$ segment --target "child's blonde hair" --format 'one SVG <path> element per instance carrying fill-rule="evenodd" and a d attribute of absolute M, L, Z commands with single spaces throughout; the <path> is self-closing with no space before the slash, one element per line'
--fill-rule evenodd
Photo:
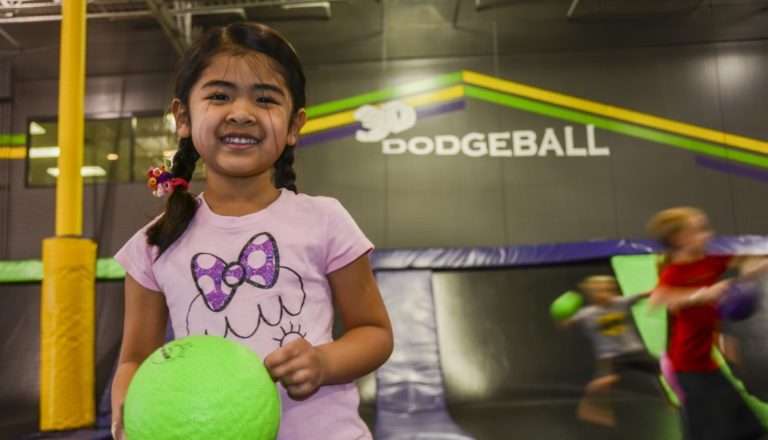
<path fill-rule="evenodd" d="M 581 292 L 585 294 L 589 294 L 594 291 L 594 290 L 597 285 L 609 283 L 618 291 L 618 284 L 616 279 L 614 276 L 606 275 L 593 275 L 585 278 L 578 284 L 578 288 Z"/>
<path fill-rule="evenodd" d="M 693 218 L 706 215 L 703 211 L 694 207 L 676 207 L 661 211 L 654 215 L 648 223 L 646 227 L 649 234 L 662 245 L 668 248 L 673 247 L 672 238 L 674 236 L 686 227 L 689 221 Z"/>

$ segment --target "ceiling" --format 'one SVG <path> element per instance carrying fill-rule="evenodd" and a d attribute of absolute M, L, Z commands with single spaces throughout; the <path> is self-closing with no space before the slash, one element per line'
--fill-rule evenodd
<path fill-rule="evenodd" d="M 768 0 L 324 0 L 88 0 L 87 74 L 94 75 L 171 70 L 178 54 L 204 29 L 237 20 L 249 20 L 270 23 L 285 33 L 298 49 L 306 63 L 314 64 L 505 53 L 522 53 L 606 49 L 659 45 L 690 44 L 768 38 Z M 60 0 L 0 0 L 0 55 L 14 58 L 17 77 L 24 78 L 57 77 L 61 5 Z"/>

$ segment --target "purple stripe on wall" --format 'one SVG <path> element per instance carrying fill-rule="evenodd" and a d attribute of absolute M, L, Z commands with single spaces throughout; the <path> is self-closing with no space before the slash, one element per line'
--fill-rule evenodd
<path fill-rule="evenodd" d="M 299 141 L 298 146 L 301 147 L 306 147 L 321 143 L 330 142 L 330 141 L 346 137 L 353 136 L 357 130 L 361 128 L 360 122 L 349 125 L 330 129 L 302 136 Z"/>
<path fill-rule="evenodd" d="M 335 140 L 346 137 L 353 136 L 358 129 L 363 128 L 359 122 L 353 124 L 334 128 L 302 136 L 298 144 L 299 147 L 306 147 Z M 417 118 L 422 119 L 442 114 L 465 109 L 466 105 L 465 100 L 462 98 L 457 100 L 427 106 L 417 109 Z"/>
<path fill-rule="evenodd" d="M 732 162 L 716 159 L 705 156 L 696 156 L 696 161 L 697 165 L 723 172 L 741 176 L 765 182 L 768 182 L 768 171 L 759 169 L 745 165 L 743 165 Z"/>
<path fill-rule="evenodd" d="M 417 114 L 420 119 L 454 111 L 464 110 L 466 106 L 465 100 L 462 98 L 452 101 L 450 101 L 433 105 L 427 106 L 417 109 Z"/>

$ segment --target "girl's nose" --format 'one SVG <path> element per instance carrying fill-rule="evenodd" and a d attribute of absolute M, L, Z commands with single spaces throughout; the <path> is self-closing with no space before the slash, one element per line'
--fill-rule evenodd
<path fill-rule="evenodd" d="M 237 125 L 251 124 L 256 120 L 253 110 L 246 105 L 234 105 L 231 109 L 230 113 L 227 117 L 227 122 Z"/>

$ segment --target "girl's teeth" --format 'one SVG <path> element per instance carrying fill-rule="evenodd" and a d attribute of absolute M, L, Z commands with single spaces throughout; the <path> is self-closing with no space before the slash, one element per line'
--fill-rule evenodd
<path fill-rule="evenodd" d="M 225 143 L 236 144 L 254 144 L 258 143 L 258 140 L 253 138 L 235 137 L 224 137 L 223 140 Z"/>

